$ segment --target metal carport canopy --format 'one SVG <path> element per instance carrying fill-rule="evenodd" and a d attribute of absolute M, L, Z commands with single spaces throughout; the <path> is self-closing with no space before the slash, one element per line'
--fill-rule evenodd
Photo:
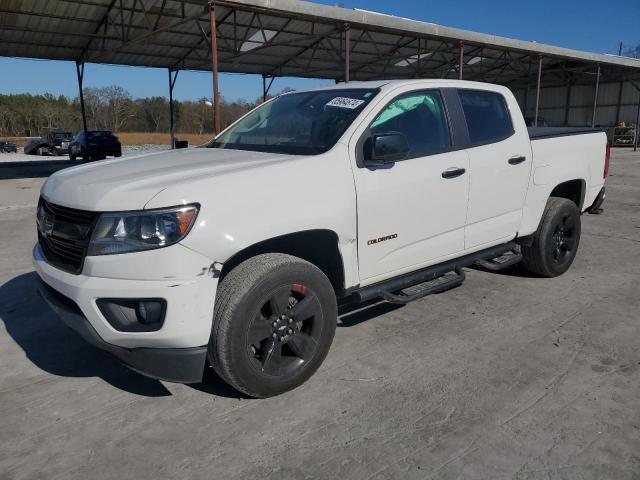
<path fill-rule="evenodd" d="M 536 87 L 535 122 L 537 126 L 541 86 L 595 84 L 592 127 L 596 120 L 599 84 L 603 81 L 629 81 L 640 91 L 634 80 L 640 78 L 640 60 L 573 50 L 479 33 L 362 10 L 333 7 L 295 0 L 2 0 L 0 4 L 0 56 L 76 61 L 84 127 L 86 131 L 83 92 L 84 66 L 86 62 L 165 68 L 169 70 L 169 90 L 171 99 L 178 70 L 213 70 L 214 130 L 220 132 L 220 96 L 218 90 L 218 71 L 262 75 L 265 98 L 268 90 L 266 79 L 285 76 L 331 79 L 338 81 L 404 78 L 460 78 L 504 84 L 512 88 Z M 171 139 L 174 146 L 173 111 L 171 117 Z"/>
<path fill-rule="evenodd" d="M 219 71 L 258 74 L 266 76 L 292 76 L 344 80 L 347 75 L 352 79 L 406 78 L 421 77 L 458 78 L 464 69 L 464 79 L 479 80 L 508 84 L 535 78 L 539 57 L 543 56 L 544 84 L 563 83 L 570 76 L 575 83 L 593 83 L 593 76 L 582 79 L 581 73 L 594 72 L 596 63 L 601 66 L 603 79 L 610 76 L 617 80 L 640 77 L 640 61 L 628 58 L 584 52 L 478 33 L 366 11 L 321 5 L 294 0 L 217 0 L 215 9 Z M 209 2 L 202 0 L 5 0 L 0 3 L 0 56 L 7 56 L 167 68 L 174 70 L 211 70 Z"/>

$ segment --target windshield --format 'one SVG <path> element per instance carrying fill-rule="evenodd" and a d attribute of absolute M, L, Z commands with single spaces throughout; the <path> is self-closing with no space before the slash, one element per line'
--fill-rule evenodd
<path fill-rule="evenodd" d="M 267 103 L 250 113 L 214 140 L 208 147 L 257 151 L 290 154 L 311 155 L 320 154 L 332 148 L 345 131 L 364 108 L 379 91 L 374 89 L 337 89 L 285 94 Z"/>

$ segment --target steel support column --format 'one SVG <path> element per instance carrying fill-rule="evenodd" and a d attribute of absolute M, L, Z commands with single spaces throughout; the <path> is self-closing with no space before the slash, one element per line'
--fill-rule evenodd
<path fill-rule="evenodd" d="M 85 64 L 80 62 L 76 62 L 76 66 L 77 76 L 79 91 L 79 97 L 81 108 L 83 130 L 86 134 L 87 130 L 87 126 L 86 113 L 83 90 L 84 66 Z"/>
<path fill-rule="evenodd" d="M 275 77 L 270 77 L 269 76 L 270 80 L 267 86 L 267 76 L 263 74 L 262 78 L 263 82 L 263 102 L 266 102 L 268 94 L 275 79 Z"/>
<path fill-rule="evenodd" d="M 459 46 L 459 80 L 463 80 L 463 75 L 464 55 L 464 43 L 460 41 Z"/>
<path fill-rule="evenodd" d="M 617 100 L 616 111 L 616 123 L 617 125 L 620 121 L 620 115 L 622 100 L 624 86 L 624 82 L 619 82 L 619 87 Z"/>
<path fill-rule="evenodd" d="M 221 130 L 220 101 L 218 82 L 218 61 L 217 38 L 217 31 L 215 5 L 215 0 L 211 0 L 209 4 L 210 10 L 210 35 L 211 49 L 213 81 L 213 97 L 214 119 L 214 133 L 217 135 Z"/>
<path fill-rule="evenodd" d="M 421 52 L 421 38 L 418 38 L 417 54 L 417 58 L 415 70 L 415 78 L 420 78 L 420 72 Z"/>
<path fill-rule="evenodd" d="M 168 71 L 169 77 L 169 100 L 170 122 L 170 134 L 171 148 L 175 150 L 175 135 L 174 112 L 173 91 L 178 75 L 179 71 L 177 69 L 174 73 L 169 67 Z"/>
<path fill-rule="evenodd" d="M 593 128 L 595 127 L 597 110 L 597 104 L 598 100 L 599 88 L 601 72 L 601 68 L 599 64 L 598 63 L 596 77 L 596 82 L 594 95 L 594 99 L 592 117 L 591 127 Z"/>
<path fill-rule="evenodd" d="M 564 113 L 564 126 L 568 126 L 569 125 L 569 121 L 571 104 L 571 99 L 572 85 L 571 81 L 570 81 L 567 86 L 567 94 Z"/>
<path fill-rule="evenodd" d="M 345 40 L 344 50 L 345 72 L 345 82 L 350 82 L 350 59 L 351 41 L 351 37 L 350 24 L 346 23 L 344 24 Z"/>
<path fill-rule="evenodd" d="M 639 140 L 640 142 L 640 97 L 639 97 L 637 113 L 636 120 L 635 129 L 634 148 L 634 152 L 637 151 L 638 145 Z"/>
<path fill-rule="evenodd" d="M 539 112 L 540 102 L 541 84 L 542 70 L 543 58 L 541 54 L 538 59 L 537 85 L 536 90 L 536 102 L 534 120 L 534 126 L 536 127 L 538 126 Z"/>

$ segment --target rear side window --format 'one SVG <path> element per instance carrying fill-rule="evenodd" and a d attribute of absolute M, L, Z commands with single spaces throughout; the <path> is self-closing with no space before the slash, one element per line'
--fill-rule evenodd
<path fill-rule="evenodd" d="M 405 94 L 397 98 L 384 109 L 373 122 L 370 127 L 370 131 L 374 134 L 378 133 L 399 132 L 406 136 L 409 147 L 409 153 L 408 158 L 416 158 L 441 153 L 450 149 L 450 137 L 447 119 L 439 91 L 422 91 Z"/>
<path fill-rule="evenodd" d="M 470 142 L 475 145 L 493 143 L 503 140 L 512 135 L 514 131 L 512 122 L 506 102 L 504 98 L 501 94 L 494 92 L 470 90 L 458 90 L 459 94 L 468 127 Z"/>

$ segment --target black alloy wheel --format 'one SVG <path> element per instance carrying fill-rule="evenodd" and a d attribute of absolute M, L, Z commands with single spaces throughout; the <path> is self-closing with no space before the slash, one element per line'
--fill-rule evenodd
<path fill-rule="evenodd" d="M 272 292 L 269 299 L 264 303 L 249 326 L 247 342 L 247 352 L 254 361 L 255 366 L 268 375 L 279 376 L 287 376 L 293 374 L 315 355 L 318 348 L 321 329 L 315 324 L 316 320 L 322 318 L 321 306 L 316 296 L 310 288 L 301 284 L 281 286 Z"/>
<path fill-rule="evenodd" d="M 238 390 L 252 397 L 262 398 L 278 395 L 297 387 L 310 378 L 323 362 L 329 350 L 335 333 L 337 321 L 337 305 L 335 291 L 327 276 L 316 266 L 300 258 L 280 253 L 268 253 L 249 258 L 235 267 L 223 277 L 217 288 L 212 331 L 208 349 L 209 362 L 221 378 Z"/>
<path fill-rule="evenodd" d="M 557 197 L 549 197 L 539 225 L 535 233 L 531 236 L 521 240 L 521 250 L 523 257 L 523 266 L 527 271 L 546 277 L 556 277 L 566 272 L 572 264 L 578 251 L 581 231 L 581 220 L 579 207 L 569 199 Z"/>
<path fill-rule="evenodd" d="M 576 219 L 569 213 L 564 213 L 562 217 L 557 225 L 553 234 L 553 242 L 551 245 L 553 248 L 552 255 L 555 262 L 561 269 L 568 262 L 573 261 L 575 246 L 576 248 Z"/>

